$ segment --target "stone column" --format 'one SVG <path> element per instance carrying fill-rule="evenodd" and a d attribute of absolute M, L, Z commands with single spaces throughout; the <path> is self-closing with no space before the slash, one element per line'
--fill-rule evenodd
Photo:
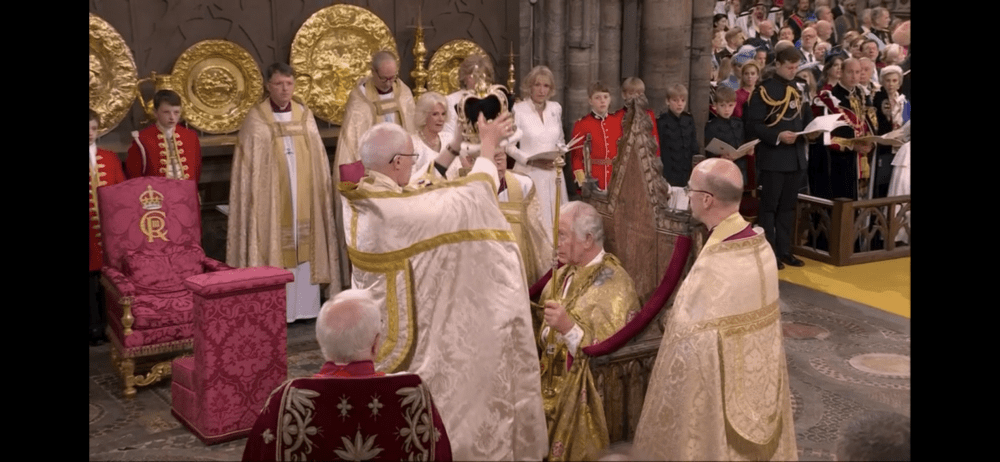
<path fill-rule="evenodd" d="M 567 58 L 566 67 L 567 78 L 564 90 L 563 125 L 568 141 L 572 128 L 573 123 L 587 112 L 589 107 L 587 89 L 596 74 L 596 66 L 592 66 L 597 58 L 596 52 L 597 48 L 595 40 L 597 36 L 595 24 L 597 5 L 593 0 L 568 0 Z"/>
<path fill-rule="evenodd" d="M 545 20 L 544 24 L 545 38 L 545 45 L 544 52 L 540 60 L 536 60 L 536 64 L 546 65 L 552 71 L 554 78 L 554 83 L 557 93 L 553 100 L 565 106 L 566 80 L 565 62 L 566 46 L 566 26 L 566 0 L 543 0 L 545 7 Z M 530 69 L 525 69 L 522 76 L 527 74 Z"/>
<path fill-rule="evenodd" d="M 713 7 L 711 2 L 695 1 L 693 7 L 691 25 L 692 23 L 692 48 L 689 93 L 689 108 L 694 119 L 696 127 L 704 127 L 707 122 L 709 111 L 711 60 L 711 44 Z M 704 129 L 697 129 L 696 133 L 701 146 L 705 146 Z"/>
<path fill-rule="evenodd" d="M 600 23 L 598 43 L 598 75 L 597 79 L 604 83 L 609 89 L 612 99 L 610 110 L 614 110 L 622 106 L 621 91 L 621 83 L 623 79 L 621 74 L 622 24 L 622 0 L 605 0 L 600 2 Z"/>
<path fill-rule="evenodd" d="M 677 83 L 684 84 L 690 90 L 690 61 L 692 0 L 646 0 L 641 6 L 641 44 L 639 64 L 639 76 L 644 81 L 650 109 L 657 113 L 661 112 L 666 106 L 665 99 L 667 86 Z"/>

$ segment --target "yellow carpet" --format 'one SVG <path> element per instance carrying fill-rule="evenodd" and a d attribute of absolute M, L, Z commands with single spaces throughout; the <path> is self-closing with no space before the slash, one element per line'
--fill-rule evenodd
<path fill-rule="evenodd" d="M 826 293 L 854 301 L 905 317 L 910 319 L 911 299 L 910 257 L 857 265 L 839 267 L 815 261 L 799 256 L 807 265 L 797 268 L 786 265 L 785 269 L 779 271 L 779 279 L 804 286 Z"/>

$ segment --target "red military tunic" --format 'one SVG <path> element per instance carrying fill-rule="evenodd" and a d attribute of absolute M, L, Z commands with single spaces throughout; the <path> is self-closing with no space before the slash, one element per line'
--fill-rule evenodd
<path fill-rule="evenodd" d="M 571 139 L 579 135 L 585 137 L 589 132 L 592 136 L 591 143 L 591 158 L 592 168 L 591 175 L 597 179 L 599 188 L 605 190 L 610 181 L 612 168 L 612 160 L 617 156 L 617 143 L 622 135 L 622 123 L 626 110 L 624 108 L 601 119 L 592 112 L 580 119 L 574 124 Z M 572 166 L 574 173 L 584 169 L 582 148 L 571 151 Z M 652 136 L 658 145 L 658 135 L 655 117 L 652 111 L 647 110 L 652 122 Z"/>
<path fill-rule="evenodd" d="M 659 140 L 656 117 L 652 110 L 646 109 L 646 112 L 649 116 L 651 120 L 652 124 L 652 136 L 656 143 L 658 147 L 659 144 Z M 619 126 L 621 126 L 623 120 L 627 110 L 623 107 L 610 116 L 616 118 Z"/>
<path fill-rule="evenodd" d="M 89 271 L 98 271 L 102 266 L 103 260 L 99 218 L 98 213 L 97 195 L 96 191 L 98 187 L 113 185 L 124 181 L 125 179 L 118 156 L 110 151 L 97 148 L 96 156 L 96 167 L 91 165 L 90 174 L 90 242 Z"/>
<path fill-rule="evenodd" d="M 134 139 L 128 151 L 125 169 L 128 178 L 133 178 L 141 176 L 158 176 L 179 179 L 192 179 L 197 182 L 200 178 L 201 162 L 200 144 L 197 135 L 194 131 L 178 125 L 174 129 L 174 134 L 172 142 L 165 137 L 156 124 L 152 124 L 138 133 L 138 138 L 142 145 L 142 151 Z M 143 163 L 143 149 L 145 153 L 145 163 Z"/>
<path fill-rule="evenodd" d="M 576 122 L 573 127 L 571 139 L 578 137 L 585 138 L 587 134 L 591 134 L 591 143 L 590 154 L 592 168 L 591 175 L 597 179 L 599 188 L 605 190 L 610 180 L 612 167 L 611 162 L 617 154 L 617 143 L 622 134 L 621 119 L 610 115 L 598 117 L 593 111 Z M 584 171 L 583 147 L 571 151 L 571 158 L 573 171 Z"/>

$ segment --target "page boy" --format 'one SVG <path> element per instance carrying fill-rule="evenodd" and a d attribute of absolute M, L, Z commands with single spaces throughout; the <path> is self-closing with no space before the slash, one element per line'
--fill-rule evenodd
<path fill-rule="evenodd" d="M 668 109 L 661 114 L 657 121 L 657 126 L 659 137 L 660 156 L 663 164 L 663 176 L 672 187 L 685 187 L 692 170 L 693 157 L 699 153 L 700 149 L 696 135 L 694 119 L 690 113 L 685 111 L 688 93 L 687 88 L 681 84 L 668 85 L 666 102 Z"/>
<path fill-rule="evenodd" d="M 743 121 L 739 118 L 732 117 L 736 103 L 736 94 L 730 87 L 720 86 L 715 89 L 713 108 L 716 116 L 710 119 L 707 123 L 704 130 L 704 142 L 707 147 L 713 139 L 718 139 L 738 149 L 744 142 L 744 134 Z M 753 155 L 752 147 L 750 153 L 735 160 L 728 155 L 719 155 L 706 151 L 706 157 L 722 157 L 732 161 L 740 168 L 745 185 L 747 182 L 747 156 Z"/>
<path fill-rule="evenodd" d="M 580 137 L 585 139 L 587 134 L 591 135 L 590 145 L 591 175 L 597 179 L 598 187 L 602 190 L 606 190 L 611 178 L 612 161 L 617 154 L 617 143 L 622 134 L 620 119 L 609 117 L 608 110 L 611 98 L 608 88 L 599 81 L 591 84 L 588 88 L 589 101 L 591 112 L 575 122 L 570 139 Z M 579 188 L 583 187 L 585 178 L 583 150 L 582 146 L 570 152 L 574 178 Z"/>

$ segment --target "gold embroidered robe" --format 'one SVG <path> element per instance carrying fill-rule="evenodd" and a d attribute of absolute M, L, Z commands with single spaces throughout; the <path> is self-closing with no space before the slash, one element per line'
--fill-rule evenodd
<path fill-rule="evenodd" d="M 411 90 L 398 78 L 393 85 L 393 98 L 381 101 L 369 76 L 350 92 L 345 108 L 345 113 L 338 138 L 335 159 L 335 168 L 339 169 L 340 165 L 350 164 L 360 161 L 358 151 L 360 139 L 372 126 L 383 121 L 383 115 L 389 113 L 396 113 L 396 122 L 410 133 L 414 132 L 414 120 L 415 103 Z M 333 173 L 339 181 L 339 171 Z"/>
<path fill-rule="evenodd" d="M 529 287 L 548 271 L 552 264 L 553 247 L 550 235 L 545 233 L 541 223 L 540 207 L 535 189 L 531 179 L 525 175 L 512 172 L 508 170 L 504 174 L 507 187 L 506 191 L 498 196 L 500 208 L 515 234 L 525 270 L 527 283 Z"/>
<path fill-rule="evenodd" d="M 638 460 L 798 460 L 780 318 L 777 268 L 774 253 L 759 227 L 753 237 L 723 241 L 746 227 L 748 223 L 735 213 L 717 227 L 703 248 L 678 292 L 665 324 L 665 330 L 652 373 L 633 444 L 633 456 Z"/>
<path fill-rule="evenodd" d="M 496 202 L 496 168 L 484 159 L 477 159 L 473 174 L 455 181 L 440 180 L 424 186 L 402 188 L 387 176 L 371 171 L 356 185 L 341 182 L 348 250 L 353 268 L 351 286 L 370 290 L 378 305 L 386 307 L 381 344 L 376 360 L 376 369 L 387 373 L 403 371 L 418 374 L 430 390 L 450 438 L 454 460 L 541 460 L 548 448 L 539 385 L 539 371 L 529 311 L 529 301 L 515 239 Z M 494 175 L 475 170 L 490 166 Z"/>
<path fill-rule="evenodd" d="M 550 445 L 549 460 L 596 460 L 610 444 L 603 404 L 589 367 L 589 358 L 582 352 L 582 348 L 605 340 L 623 327 L 640 309 L 639 301 L 631 278 L 614 255 L 606 252 L 601 262 L 593 266 L 575 267 L 568 265 L 558 269 L 543 291 L 543 297 L 561 302 L 573 320 L 584 332 L 576 351 L 570 352 L 560 335 L 551 332 L 543 336 L 540 331 L 542 390 Z M 570 271 L 576 271 L 564 298 L 560 297 L 565 282 Z M 572 354 L 571 368 L 567 369 L 568 354 Z"/>
<path fill-rule="evenodd" d="M 311 110 L 296 101 L 292 102 L 292 122 L 276 123 L 269 100 L 265 99 L 248 113 L 239 133 L 233 157 L 227 241 L 227 263 L 235 267 L 248 267 L 264 265 L 289 268 L 309 260 L 311 269 L 310 284 L 338 282 L 340 278 L 332 203 L 332 186 L 328 157 Z M 297 185 L 290 185 L 283 138 L 286 134 L 292 137 L 295 146 Z M 291 224 L 291 187 L 297 188 L 297 223 Z M 298 232 L 298 245 L 295 244 L 294 232 Z"/>

